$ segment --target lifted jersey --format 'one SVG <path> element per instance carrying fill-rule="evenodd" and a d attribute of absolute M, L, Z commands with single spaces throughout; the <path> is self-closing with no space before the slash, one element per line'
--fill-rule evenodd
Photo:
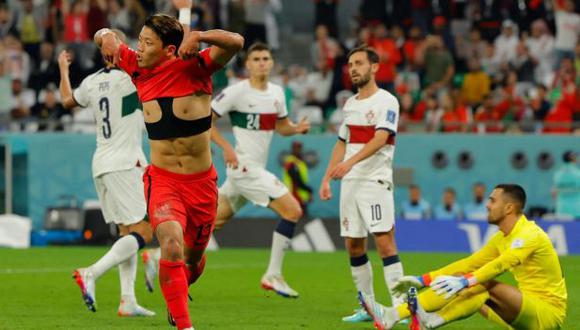
<path fill-rule="evenodd" d="M 251 87 L 249 80 L 244 80 L 224 89 L 211 103 L 213 111 L 220 117 L 227 113 L 229 114 L 235 139 L 235 150 L 240 164 L 264 168 L 267 163 L 269 148 L 277 120 L 285 118 L 287 114 L 284 92 L 280 86 L 269 83 L 265 92 Z"/>
<path fill-rule="evenodd" d="M 349 98 L 343 107 L 344 119 L 339 131 L 339 138 L 346 143 L 345 160 L 358 153 L 374 136 L 377 129 L 385 130 L 390 133 L 387 143 L 372 155 L 358 163 L 344 176 L 343 180 L 352 179 L 392 182 L 392 167 L 395 148 L 395 138 L 399 115 L 399 103 L 393 95 L 383 89 L 379 90 L 369 97 L 359 101 L 357 94 Z"/>
<path fill-rule="evenodd" d="M 129 76 L 119 69 L 103 69 L 84 79 L 79 87 L 74 91 L 73 96 L 76 102 L 82 107 L 88 107 L 92 108 L 96 124 L 97 147 L 93 157 L 92 171 L 94 177 L 110 172 L 130 169 L 137 165 L 146 166 L 147 162 L 142 147 L 143 117 L 136 90 Z"/>

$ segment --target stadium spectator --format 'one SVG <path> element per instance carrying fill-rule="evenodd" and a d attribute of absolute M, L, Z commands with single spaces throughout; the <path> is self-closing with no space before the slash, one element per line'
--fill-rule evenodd
<path fill-rule="evenodd" d="M 482 39 L 480 30 L 477 28 L 472 28 L 467 39 L 460 36 L 456 39 L 456 48 L 457 58 L 467 64 L 471 59 L 476 59 L 480 62 L 485 56 L 488 43 Z"/>
<path fill-rule="evenodd" d="M 422 198 L 421 193 L 420 186 L 413 184 L 409 186 L 409 195 L 408 200 L 404 201 L 401 205 L 401 217 L 405 220 L 431 220 L 431 208 L 430 203 L 426 200 Z"/>
<path fill-rule="evenodd" d="M 22 9 L 17 13 L 16 27 L 24 49 L 31 57 L 34 61 L 38 60 L 40 44 L 43 39 L 44 27 L 42 23 L 46 14 L 44 11 L 44 6 L 34 5 L 32 0 L 21 0 Z"/>
<path fill-rule="evenodd" d="M 530 107 L 533 113 L 534 118 L 537 122 L 541 123 L 549 112 L 551 108 L 551 104 L 547 99 L 547 89 L 544 85 L 538 84 L 532 94 L 530 102 Z"/>
<path fill-rule="evenodd" d="M 411 65 L 413 68 L 416 64 L 416 54 L 417 54 L 416 50 L 421 47 L 421 45 L 424 41 L 422 35 L 421 29 L 417 26 L 412 26 L 409 31 L 408 36 L 405 40 L 402 49 L 403 55 L 406 63 Z"/>
<path fill-rule="evenodd" d="M 31 70 L 31 62 L 30 57 L 23 49 L 22 43 L 20 41 L 15 35 L 9 35 L 4 38 L 5 50 L 5 64 L 13 79 L 17 79 L 21 81 L 25 84 L 27 84 Z"/>
<path fill-rule="evenodd" d="M 312 202 L 312 195 L 313 189 L 309 184 L 308 167 L 303 158 L 303 144 L 299 141 L 293 141 L 291 145 L 291 154 L 287 155 L 284 160 L 282 180 L 297 201 L 299 202 L 303 212 L 303 217 L 308 217 L 308 204 Z"/>
<path fill-rule="evenodd" d="M 456 194 L 454 189 L 450 187 L 446 187 L 444 191 L 442 198 L 442 203 L 437 205 L 434 210 L 433 216 L 434 220 L 443 221 L 456 221 L 461 220 L 462 216 L 462 212 L 460 207 L 456 200 Z"/>
<path fill-rule="evenodd" d="M 486 207 L 486 188 L 484 184 L 480 182 L 478 182 L 473 185 L 472 189 L 473 195 L 473 199 L 464 205 L 463 210 L 464 216 L 466 220 L 479 221 L 486 221 L 488 213 Z"/>
<path fill-rule="evenodd" d="M 522 93 L 524 93 L 533 86 L 535 79 L 535 68 L 537 64 L 530 55 L 528 49 L 526 45 L 523 41 L 519 41 L 517 45 L 516 50 L 516 57 L 512 59 L 510 63 L 511 67 L 516 71 L 518 84 L 523 88 Z"/>
<path fill-rule="evenodd" d="M 329 32 L 329 35 L 334 38 L 338 38 L 337 12 L 337 7 L 340 0 L 313 0 L 315 3 L 315 27 L 322 25 L 326 26 Z"/>
<path fill-rule="evenodd" d="M 333 73 L 328 66 L 328 64 L 324 59 L 320 59 L 316 71 L 308 73 L 306 77 L 306 82 L 305 93 L 306 105 L 312 105 L 320 107 L 322 110 L 326 111 L 333 80 Z"/>
<path fill-rule="evenodd" d="M 440 122 L 444 112 L 443 108 L 440 106 L 435 96 L 430 95 L 426 95 L 424 116 L 426 126 L 426 130 L 432 132 L 438 131 L 440 127 Z"/>
<path fill-rule="evenodd" d="M 468 109 L 459 102 L 461 100 L 455 100 L 452 96 L 450 92 L 445 92 L 441 94 L 440 99 L 441 108 L 443 112 L 440 119 L 440 130 L 445 133 L 466 131 L 468 123 L 471 121 L 471 117 L 469 113 L 468 114 Z"/>
<path fill-rule="evenodd" d="M 245 46 L 246 48 L 258 41 L 267 43 L 266 19 L 267 11 L 271 10 L 271 0 L 256 0 L 252 1 L 243 1 L 245 14 L 245 31 L 244 35 L 245 39 Z"/>
<path fill-rule="evenodd" d="M 531 59 L 536 64 L 534 72 L 535 78 L 535 82 L 543 84 L 550 84 L 553 75 L 554 61 L 554 37 L 550 34 L 548 26 L 543 19 L 538 19 L 531 24 L 531 36 L 525 41 L 528 48 Z"/>
<path fill-rule="evenodd" d="M 563 165 L 554 173 L 554 183 L 556 195 L 556 216 L 562 216 L 571 217 L 576 219 L 580 219 L 580 169 L 577 164 L 578 162 L 578 154 L 573 151 L 566 151 L 563 156 Z"/>
<path fill-rule="evenodd" d="M 397 95 L 402 95 L 406 93 L 410 93 L 415 101 L 420 98 L 421 90 L 420 77 L 416 70 L 413 67 L 413 63 L 407 62 L 402 70 L 399 71 L 395 78 L 395 91 Z"/>
<path fill-rule="evenodd" d="M 33 89 L 38 93 L 51 83 L 58 84 L 59 80 L 59 74 L 58 65 L 55 59 L 55 54 L 54 45 L 47 41 L 43 41 L 40 47 L 40 56 L 39 61 L 36 62 L 30 76 L 29 87 Z"/>
<path fill-rule="evenodd" d="M 502 9 L 502 0 L 480 0 L 475 2 L 474 11 L 474 19 L 477 23 L 478 28 L 482 31 L 482 36 L 486 41 L 491 42 L 497 37 L 501 29 Z"/>
<path fill-rule="evenodd" d="M 384 89 L 392 93 L 394 92 L 394 82 L 397 71 L 396 67 L 403 61 L 399 50 L 393 39 L 389 38 L 387 27 L 382 23 L 375 25 L 373 32 L 373 38 L 370 46 L 373 47 L 379 56 L 379 69 L 376 75 L 377 84 L 378 84 L 380 88 Z"/>
<path fill-rule="evenodd" d="M 123 0 L 109 0 L 108 13 L 108 18 L 109 24 L 111 28 L 120 30 L 124 33 L 128 35 L 131 30 L 131 25 L 127 8 L 123 6 Z"/>
<path fill-rule="evenodd" d="M 453 59 L 449 51 L 446 49 L 441 36 L 431 35 L 426 40 L 420 53 L 418 63 L 423 65 L 425 70 L 424 85 L 426 87 L 431 87 L 436 91 L 448 87 L 452 79 L 455 72 Z"/>
<path fill-rule="evenodd" d="M 64 26 L 63 35 L 63 40 L 78 56 L 78 61 L 83 69 L 88 69 L 93 65 L 92 60 L 92 52 L 94 48 L 90 43 L 88 16 L 88 7 L 83 1 L 77 0 L 62 0 L 62 9 Z"/>
<path fill-rule="evenodd" d="M 11 126 L 11 130 L 23 130 L 25 127 L 25 123 L 29 117 L 31 109 L 34 105 L 36 101 L 36 97 L 34 91 L 25 87 L 22 81 L 18 79 L 12 79 L 12 91 L 14 98 L 14 103 L 13 107 L 11 111 L 11 117 L 14 121 Z"/>
<path fill-rule="evenodd" d="M 17 33 L 13 19 L 12 13 L 8 6 L 4 3 L 0 1 L 0 40 L 9 34 L 17 34 Z"/>
<path fill-rule="evenodd" d="M 63 126 L 60 120 L 64 115 L 69 114 L 69 112 L 65 110 L 57 98 L 56 88 L 54 84 L 49 84 L 46 89 L 43 89 L 38 98 L 39 102 L 32 107 L 31 112 L 31 116 L 39 121 L 37 129 L 39 131 L 63 131 Z"/>
<path fill-rule="evenodd" d="M 315 32 L 315 40 L 311 47 L 311 55 L 312 67 L 316 68 L 319 65 L 320 61 L 324 61 L 326 66 L 330 70 L 334 70 L 336 58 L 339 53 L 339 46 L 335 39 L 329 36 L 328 28 L 324 25 L 317 25 Z"/>
<path fill-rule="evenodd" d="M 475 108 L 481 104 L 485 96 L 490 93 L 491 83 L 489 75 L 481 69 L 481 66 L 478 58 L 474 56 L 468 58 L 468 62 L 469 72 L 464 77 L 461 92 L 463 99 L 468 105 Z"/>
<path fill-rule="evenodd" d="M 93 36 L 98 30 L 107 26 L 108 22 L 107 12 L 108 6 L 107 0 L 90 0 L 89 5 L 88 14 L 89 20 L 87 21 L 88 25 L 88 32 L 89 36 Z"/>
<path fill-rule="evenodd" d="M 502 31 L 500 35 L 496 38 L 494 42 L 496 62 L 503 64 L 508 63 L 516 58 L 516 48 L 519 41 L 517 27 L 514 22 L 508 19 L 502 23 Z"/>
<path fill-rule="evenodd" d="M 574 49 L 578 41 L 580 34 L 580 15 L 574 12 L 575 10 L 575 3 L 571 0 L 553 0 L 553 4 L 555 12 L 556 35 L 555 42 L 556 57 L 555 68 L 558 68 L 563 58 L 567 58 L 574 59 Z"/>

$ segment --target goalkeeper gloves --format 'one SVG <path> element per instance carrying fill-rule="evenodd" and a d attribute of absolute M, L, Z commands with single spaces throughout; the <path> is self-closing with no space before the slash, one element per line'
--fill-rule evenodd
<path fill-rule="evenodd" d="M 466 274 L 465 276 L 438 276 L 430 285 L 433 290 L 439 295 L 444 295 L 444 299 L 448 299 L 457 293 L 465 288 L 470 287 L 477 284 L 475 277 L 470 274 Z"/>

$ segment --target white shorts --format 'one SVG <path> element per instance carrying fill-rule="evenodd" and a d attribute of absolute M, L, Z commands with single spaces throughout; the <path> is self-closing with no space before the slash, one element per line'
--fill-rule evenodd
<path fill-rule="evenodd" d="M 340 208 L 341 236 L 345 237 L 360 238 L 367 237 L 369 232 L 373 233 L 388 232 L 394 227 L 394 206 L 393 189 L 392 184 L 386 182 L 355 180 L 343 180 L 341 184 L 340 201 Z"/>
<path fill-rule="evenodd" d="M 219 194 L 227 197 L 230 203 L 231 208 L 235 212 L 242 208 L 248 200 L 256 205 L 267 207 L 271 201 L 281 197 L 289 192 L 286 186 L 274 175 L 263 168 L 251 169 L 240 165 L 237 169 L 227 168 L 227 179 L 219 189 Z"/>
<path fill-rule="evenodd" d="M 104 218 L 106 223 L 114 223 L 118 225 L 129 225 L 134 224 L 144 219 L 146 214 L 146 206 L 143 181 L 142 177 L 144 169 L 140 167 L 135 167 L 128 170 L 117 171 L 106 173 L 94 178 L 95 185 Z"/>

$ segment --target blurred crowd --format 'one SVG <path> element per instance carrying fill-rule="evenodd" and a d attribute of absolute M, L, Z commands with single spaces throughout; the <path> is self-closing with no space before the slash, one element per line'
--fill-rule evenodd
<path fill-rule="evenodd" d="M 381 57 L 377 77 L 378 84 L 398 96 L 401 106 L 400 131 L 499 133 L 503 132 L 554 133 L 580 133 L 580 14 L 580 4 L 572 0 L 543 1 L 539 0 L 361 0 L 358 12 L 340 20 L 348 23 L 347 29 L 338 25 L 338 10 L 347 0 L 306 0 L 315 10 L 310 49 L 285 47 L 286 40 L 279 27 L 284 11 L 281 0 L 193 0 L 192 29 L 223 28 L 244 34 L 247 46 L 258 40 L 266 42 L 276 51 L 285 51 L 286 63 L 277 63 L 273 80 L 284 86 L 290 111 L 296 117 L 308 116 L 320 130 L 334 131 L 342 118 L 340 108 L 353 93 L 346 64 L 346 55 L 351 48 L 364 44 L 374 47 Z M 60 106 L 58 92 L 59 74 L 55 55 L 65 48 L 75 57 L 70 72 L 73 86 L 102 66 L 102 60 L 92 41 L 92 34 L 102 27 L 112 27 L 124 31 L 133 46 L 147 14 L 157 12 L 176 13 L 169 0 L 0 0 L 0 128 L 5 129 L 34 131 L 70 129 L 66 120 L 54 120 L 71 116 Z M 214 76 L 214 85 L 219 89 L 245 77 L 242 57 Z M 81 114 L 75 117 L 91 119 L 91 114 Z M 292 56 L 298 52 L 308 52 L 309 56 Z M 300 4 L 284 2 L 288 7 Z"/>

